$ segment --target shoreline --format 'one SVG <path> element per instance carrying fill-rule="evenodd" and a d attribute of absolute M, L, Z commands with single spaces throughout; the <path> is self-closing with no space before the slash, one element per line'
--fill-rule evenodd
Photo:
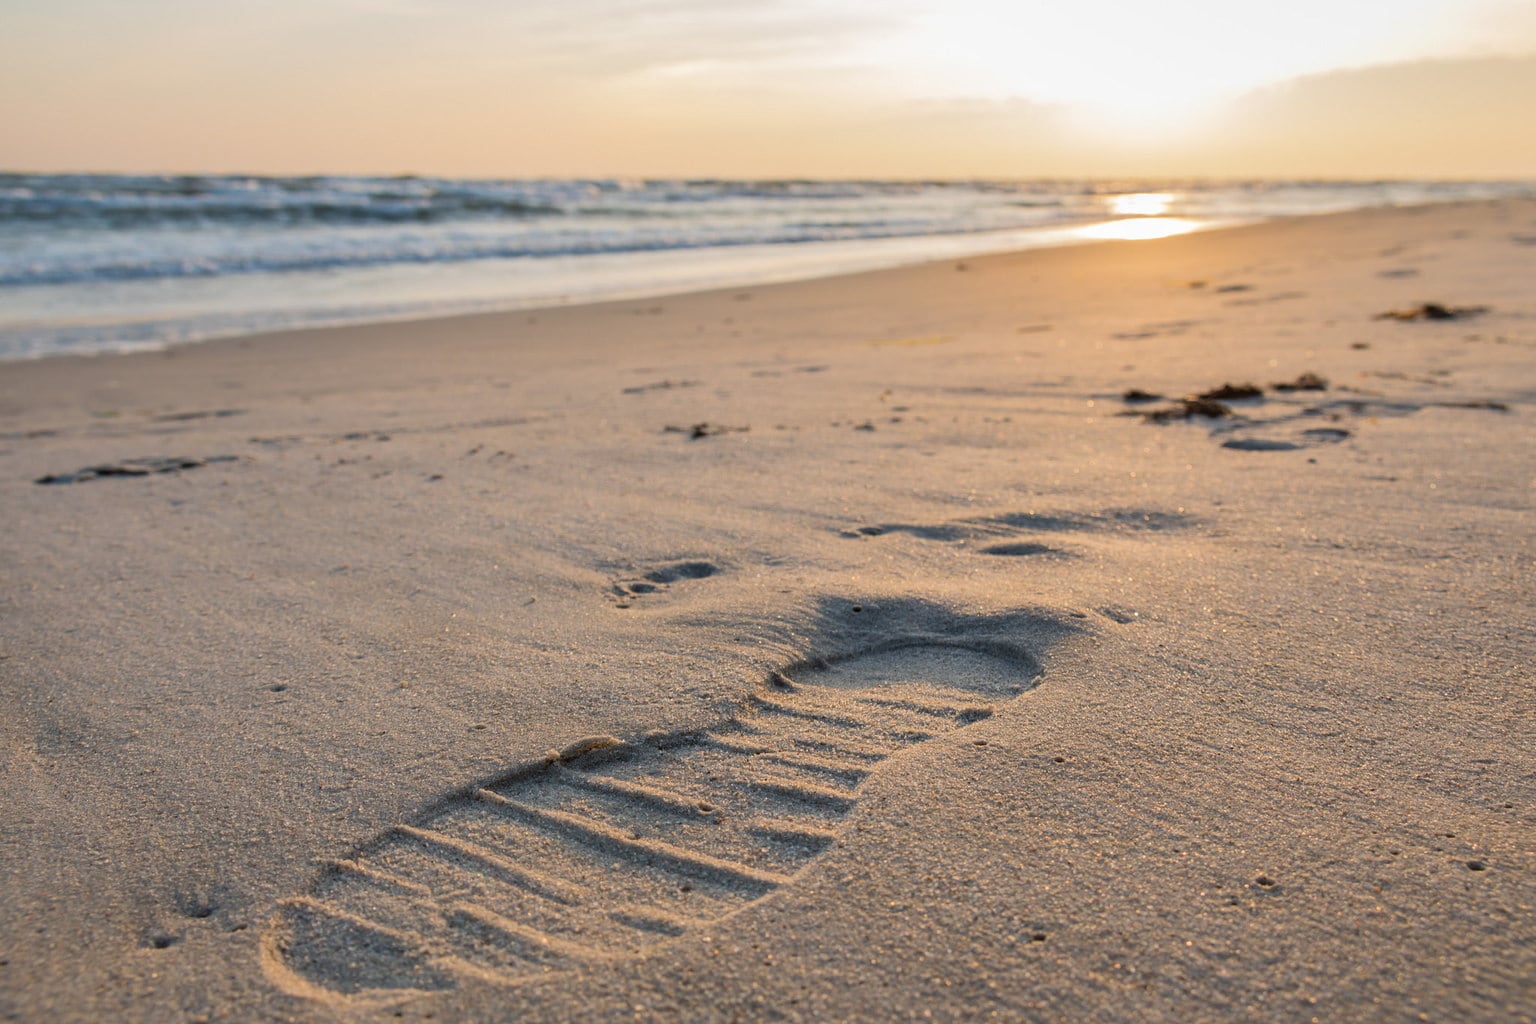
<path fill-rule="evenodd" d="M 1099 221 L 1054 228 L 1027 228 L 815 242 L 705 246 L 581 256 L 536 256 L 435 265 L 404 265 L 353 269 L 354 276 L 379 278 L 371 284 L 354 282 L 352 289 L 358 298 L 390 289 L 389 278 L 398 278 L 397 288 L 432 291 L 427 276 L 465 278 L 480 283 L 453 287 L 471 293 L 502 292 L 499 297 L 420 300 L 358 312 L 287 312 L 291 323 L 249 328 L 183 321 L 187 337 L 102 340 L 101 347 L 81 352 L 56 351 L 4 357 L 7 362 L 67 355 L 122 355 L 265 334 L 435 320 L 670 297 L 731 288 L 751 288 L 1020 251 L 1063 247 L 1116 239 L 1114 231 L 1152 232 L 1151 238 L 1260 222 L 1264 218 L 1188 219 L 1149 217 Z M 190 287 L 273 289 L 273 283 L 239 276 L 190 282 Z M 167 330 L 167 323 L 146 319 L 124 323 L 128 335 Z M 504 278 L 521 274 L 530 277 L 511 289 Z M 299 274 L 296 285 L 314 284 Z M 241 314 L 228 313 L 226 319 L 241 320 Z"/>
<path fill-rule="evenodd" d="M 1168 244 L 1208 235 L 1240 237 L 1243 232 L 1300 227 L 1312 223 L 1325 227 L 1334 221 L 1400 214 L 1404 216 L 1527 202 L 1520 200 L 1459 200 L 1398 207 L 1383 207 L 1278 217 L 1196 229 L 1158 239 L 1089 239 L 1068 243 L 983 252 L 958 258 L 944 257 L 746 285 L 727 285 L 671 292 L 522 307 L 474 310 L 387 319 L 280 328 L 228 335 L 146 349 L 54 354 L 0 361 L 0 373 L 28 366 L 114 364 L 123 361 L 172 359 L 206 350 L 248 349 L 270 345 L 292 351 L 316 345 L 351 344 L 372 333 L 394 345 L 409 344 L 405 339 L 423 334 L 446 334 L 453 341 L 551 318 L 585 318 L 589 312 L 629 310 L 644 314 L 669 301 L 712 304 L 732 300 L 743 294 L 774 294 L 783 289 L 837 287 L 840 282 L 861 283 L 871 278 L 998 262 L 1012 263 L 1080 250 L 1120 247 L 1129 255 L 1138 246 Z"/>
<path fill-rule="evenodd" d="M 13 870 L 0 906 L 1 1008 L 25 1018 L 488 1019 L 803 1017 L 810 1019 L 1289 1019 L 1296 1010 L 1342 1018 L 1521 1019 L 1536 992 L 1536 862 L 1536 705 L 1525 682 L 1536 647 L 1529 453 L 1533 448 L 1536 200 L 1499 200 L 1291 218 L 1165 239 L 1018 251 L 780 284 L 559 307 L 219 339 L 150 353 L 0 363 L 0 479 L 12 524 L 0 547 L 10 584 L 0 627 L 0 747 L 13 809 L 0 822 Z M 1139 413 L 1221 385 L 1254 383 L 1262 396 L 1227 400 L 1228 415 L 1147 423 Z M 1395 320 L 1430 302 L 1455 316 Z M 1132 387 L 1167 397 L 1145 406 L 1121 400 Z"/>
<path fill-rule="evenodd" d="M 0 367 L 60 359 L 91 360 L 142 356 L 151 358 L 207 345 L 245 345 L 265 339 L 334 331 L 352 331 L 415 325 L 426 331 L 439 322 L 451 328 L 456 322 L 500 317 L 513 318 L 598 307 L 731 293 L 847 278 L 970 261 L 978 261 L 1088 246 L 1153 242 L 1189 235 L 1236 231 L 1268 225 L 1396 211 L 1418 211 L 1520 201 L 1495 199 L 1489 200 L 1451 200 L 1403 206 L 1383 206 L 1340 211 L 1286 215 L 1229 222 L 1195 223 L 1192 228 L 1149 238 L 1081 237 L 1082 231 L 1168 218 L 1128 218 L 1060 229 L 990 232 L 984 234 L 1074 235 L 1072 240 L 1001 249 L 989 247 L 982 250 L 816 273 L 805 276 L 778 277 L 657 292 L 646 291 L 564 302 L 489 307 L 437 313 L 408 313 L 395 317 L 328 322 L 216 335 L 197 340 L 150 343 L 139 349 L 62 352 L 0 360 Z M 880 241 L 921 243 L 932 239 L 918 236 Z M 942 236 L 964 242 L 975 235 Z"/>
<path fill-rule="evenodd" d="M 400 211 L 374 210 L 385 222 L 358 229 L 306 227 L 237 219 L 222 231 L 240 230 L 241 245 L 221 239 L 217 218 L 204 233 L 176 227 L 204 199 L 177 193 L 165 224 L 101 234 L 62 242 L 43 234 L 8 236 L 14 251 L 33 252 L 34 262 L 0 267 L 9 316 L 0 326 L 0 352 L 8 360 L 71 352 L 151 350 L 267 331 L 430 318 L 466 312 L 506 311 L 778 282 L 927 261 L 1117 237 L 1149 238 L 1274 217 L 1450 201 L 1444 190 L 1486 199 L 1523 191 L 1513 183 L 1436 186 L 1431 183 L 1273 183 L 1266 189 L 1209 186 L 1180 192 L 1102 195 L 1058 188 L 1044 200 L 1019 201 L 1034 223 L 1016 223 L 1007 200 L 981 189 L 968 199 L 927 195 L 839 194 L 835 185 L 828 196 L 771 201 L 759 196 L 736 212 L 729 199 L 680 203 L 679 211 L 646 189 L 625 218 L 599 209 L 548 207 L 545 222 L 464 222 L 461 231 L 429 220 L 418 232 L 389 226 Z M 365 216 L 371 209 L 343 189 L 351 216 Z M 759 233 L 813 234 L 820 230 L 829 237 L 768 240 Z M 67 190 L 57 198 L 63 217 L 82 199 Z M 839 218 L 848 218 L 857 238 L 833 238 Z M 150 218 L 158 206 L 137 211 Z"/>

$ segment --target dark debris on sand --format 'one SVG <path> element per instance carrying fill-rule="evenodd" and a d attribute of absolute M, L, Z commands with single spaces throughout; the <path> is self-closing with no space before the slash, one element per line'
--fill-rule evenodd
<path fill-rule="evenodd" d="M 641 394 L 652 391 L 693 388 L 700 386 L 702 382 L 694 380 L 677 380 L 665 379 L 659 381 L 622 388 L 622 394 Z"/>
<path fill-rule="evenodd" d="M 1136 388 L 1130 388 L 1121 395 L 1122 401 L 1128 404 L 1141 404 L 1163 400 L 1166 396 Z"/>
<path fill-rule="evenodd" d="M 1484 400 L 1473 400 L 1469 401 L 1446 401 L 1430 403 L 1432 405 L 1445 408 L 1476 409 L 1503 412 L 1508 412 L 1509 408 L 1507 404 L 1501 402 Z"/>
<path fill-rule="evenodd" d="M 1301 374 L 1294 381 L 1273 383 L 1271 386 L 1274 390 L 1282 392 L 1311 391 L 1327 391 L 1330 382 L 1315 373 L 1309 371 Z"/>
<path fill-rule="evenodd" d="M 231 455 L 219 455 L 205 458 L 189 457 L 167 457 L 157 456 L 127 459 L 117 462 L 85 467 L 73 473 L 63 474 L 52 474 L 37 478 L 34 482 L 41 485 L 55 485 L 70 484 L 111 477 L 144 477 L 156 474 L 186 471 L 215 463 L 236 461 L 238 457 Z"/>
<path fill-rule="evenodd" d="M 1237 384 L 1225 383 L 1219 387 L 1198 394 L 1195 399 L 1200 400 L 1218 402 L 1255 399 L 1262 398 L 1263 394 L 1262 389 L 1252 383 Z"/>
<path fill-rule="evenodd" d="M 241 415 L 246 410 L 231 408 L 224 409 L 188 411 L 158 415 L 153 418 L 155 422 L 180 422 L 191 421 L 209 418 L 226 418 Z"/>
<path fill-rule="evenodd" d="M 683 433 L 688 435 L 690 439 L 695 440 L 716 436 L 729 433 L 746 432 L 751 428 L 747 426 L 732 426 L 700 422 L 688 427 L 668 425 L 663 428 L 663 433 Z"/>
<path fill-rule="evenodd" d="M 1231 415 L 1231 409 L 1221 402 L 1201 397 L 1192 397 L 1179 400 L 1177 404 L 1170 406 L 1138 413 L 1129 411 L 1122 415 L 1140 415 L 1146 423 L 1164 423 L 1201 417 L 1210 418 L 1222 418 Z"/>
<path fill-rule="evenodd" d="M 1490 311 L 1488 306 L 1471 306 L 1459 307 L 1449 306 L 1438 303 L 1424 303 L 1405 310 L 1390 310 L 1377 315 L 1375 319 L 1395 320 L 1404 322 L 1424 320 L 1433 320 L 1440 321 L 1465 319 L 1477 316 Z"/>

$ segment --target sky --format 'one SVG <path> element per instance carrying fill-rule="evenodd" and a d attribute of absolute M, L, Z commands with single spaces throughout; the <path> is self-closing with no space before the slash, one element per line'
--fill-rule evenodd
<path fill-rule="evenodd" d="M 1177 177 L 1536 178 L 1536 0 L 910 0 L 242 0 L 0 0 L 0 169 L 45 171 L 440 174 L 461 176 L 998 178 L 1172 176 Z"/>

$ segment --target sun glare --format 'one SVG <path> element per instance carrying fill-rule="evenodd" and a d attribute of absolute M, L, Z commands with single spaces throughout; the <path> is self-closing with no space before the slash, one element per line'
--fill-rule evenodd
<path fill-rule="evenodd" d="M 1342 67 L 1416 59 L 1439 52 L 1437 43 L 1463 19 L 1455 10 L 1495 0 L 1366 0 L 1350 5 L 1331 0 L 1290 0 L 1286 3 L 1234 4 L 1229 0 L 1173 0 L 1157 4 L 1130 4 L 1120 0 L 1087 0 L 1071 5 L 1020 4 L 989 0 L 900 0 L 897 6 L 914 13 L 902 29 L 884 36 L 865 54 L 874 64 L 902 68 L 904 77 L 931 95 L 1022 99 L 1069 112 L 1076 125 L 1094 135 L 1146 141 L 1199 132 L 1230 100 L 1266 85 Z"/>
<path fill-rule="evenodd" d="M 1175 197 L 1170 193 L 1131 193 L 1112 197 L 1109 205 L 1111 213 L 1123 217 L 1155 217 L 1167 212 L 1171 206 Z"/>
<path fill-rule="evenodd" d="M 1091 225 L 1081 228 L 1078 232 L 1082 237 L 1095 240 L 1151 240 L 1185 234 L 1198 228 L 1197 222 L 1181 218 L 1144 216 L 1118 220 Z"/>
<path fill-rule="evenodd" d="M 1056 10 L 1007 5 L 995 0 L 964 0 L 941 7 L 929 0 L 919 0 L 925 9 L 908 32 L 886 40 L 876 59 L 888 64 L 899 61 L 929 88 L 960 96 L 1025 97 L 1041 104 L 1070 106 L 1092 121 L 1112 121 L 1116 130 L 1143 128 L 1151 132 L 1181 125 L 1231 92 L 1263 80 L 1268 69 L 1254 69 L 1249 61 L 1214 44 L 1211 25 L 1161 15 L 1154 10 L 1117 10 L 1112 29 L 1067 7 Z"/>

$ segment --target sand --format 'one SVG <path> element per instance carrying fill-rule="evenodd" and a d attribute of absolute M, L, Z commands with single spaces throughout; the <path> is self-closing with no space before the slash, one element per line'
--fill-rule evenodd
<path fill-rule="evenodd" d="M 1029 252 L 786 285 L 573 308 L 235 339 L 141 355 L 0 365 L 1 571 L 0 1015 L 18 1020 L 1529 1020 L 1536 1012 L 1536 575 L 1536 246 L 1536 203 L 1507 201 L 1306 218 L 1163 240 Z M 1223 400 L 1228 416 L 1191 415 L 1184 396 L 1249 382 L 1262 396 Z M 1431 302 L 1465 316 L 1382 319 Z M 1168 398 L 1129 404 L 1129 388 Z"/>

